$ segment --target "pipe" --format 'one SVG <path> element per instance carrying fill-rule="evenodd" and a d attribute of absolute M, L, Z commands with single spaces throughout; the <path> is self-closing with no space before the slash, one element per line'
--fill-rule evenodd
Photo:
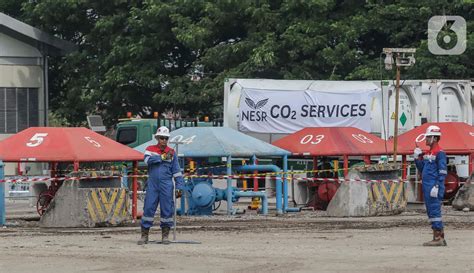
<path fill-rule="evenodd" d="M 404 181 L 407 177 L 407 157 L 406 155 L 402 155 L 402 178 Z"/>
<path fill-rule="evenodd" d="M 226 163 L 227 169 L 227 175 L 229 176 L 227 179 L 227 190 L 226 188 L 227 196 L 227 214 L 230 215 L 231 215 L 233 211 L 232 208 L 232 178 L 229 177 L 232 175 L 232 164 L 231 162 L 232 158 L 233 157 L 229 156 L 227 158 L 227 165 Z"/>
<path fill-rule="evenodd" d="M 258 171 L 270 171 L 280 173 L 281 169 L 274 165 L 246 165 L 244 166 L 236 167 L 237 170 L 244 172 L 250 172 L 255 170 Z M 281 176 L 279 173 L 276 177 L 276 205 L 277 215 L 279 215 L 283 214 L 282 203 L 282 181 Z"/>
<path fill-rule="evenodd" d="M 122 169 L 121 186 L 123 188 L 127 189 L 127 190 L 129 189 L 128 184 L 128 170 L 126 165 L 124 165 Z"/>
<path fill-rule="evenodd" d="M 473 153 L 469 155 L 469 164 L 468 168 L 469 170 L 469 174 L 472 174 L 474 171 L 474 153 Z"/>
<path fill-rule="evenodd" d="M 74 169 L 74 173 L 75 172 L 79 171 L 80 165 L 81 164 L 77 161 L 74 161 L 73 165 Z"/>
<path fill-rule="evenodd" d="M 237 197 L 260 197 L 262 200 L 262 213 L 263 215 L 267 215 L 268 213 L 268 200 L 265 192 L 257 191 L 238 191 L 235 193 Z"/>
<path fill-rule="evenodd" d="M 346 178 L 348 176 L 349 168 L 349 160 L 348 155 L 344 155 L 343 157 L 344 161 L 344 177 Z"/>
<path fill-rule="evenodd" d="M 255 176 L 259 173 L 256 171 L 254 171 L 255 178 L 254 176 L 253 183 L 254 191 L 258 191 L 259 189 L 259 179 Z M 251 161 L 253 165 L 257 165 L 258 163 L 258 161 L 256 155 L 253 155 L 251 159 Z"/>
<path fill-rule="evenodd" d="M 365 157 L 364 155 L 364 162 L 366 165 L 370 165 L 371 163 L 370 155 L 366 155 Z"/>
<path fill-rule="evenodd" d="M 287 159 L 287 155 L 284 155 L 283 158 L 283 212 L 288 212 L 288 185 L 287 176 L 288 168 Z"/>

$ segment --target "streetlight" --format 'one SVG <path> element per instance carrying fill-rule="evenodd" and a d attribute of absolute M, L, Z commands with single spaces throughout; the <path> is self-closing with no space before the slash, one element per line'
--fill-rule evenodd
<path fill-rule="evenodd" d="M 385 68 L 387 70 L 392 70 L 394 63 L 396 67 L 396 90 L 395 105 L 395 109 L 394 136 L 393 161 L 396 162 L 397 153 L 398 137 L 398 121 L 399 99 L 400 77 L 400 70 L 402 66 L 408 67 L 415 64 L 415 60 L 414 55 L 417 49 L 413 48 L 383 48 L 383 52 L 386 56 L 384 60 Z"/>

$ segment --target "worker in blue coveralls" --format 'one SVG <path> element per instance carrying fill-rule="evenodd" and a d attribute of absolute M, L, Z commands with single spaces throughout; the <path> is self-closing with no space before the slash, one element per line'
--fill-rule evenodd
<path fill-rule="evenodd" d="M 162 126 L 156 132 L 155 137 L 158 141 L 158 145 L 152 145 L 147 147 L 145 152 L 144 161 L 147 165 L 149 174 L 142 218 L 141 219 L 141 237 L 138 243 L 140 245 L 148 243 L 149 230 L 153 225 L 154 217 L 158 204 L 160 204 L 160 226 L 162 230 L 162 244 L 170 244 L 169 235 L 170 229 L 173 225 L 174 207 L 173 193 L 177 199 L 181 197 L 184 184 L 183 176 L 178 161 L 178 157 L 174 150 L 168 146 L 168 140 L 170 135 L 168 127 Z M 173 192 L 174 187 L 173 182 L 173 177 L 176 182 L 176 190 Z"/>
<path fill-rule="evenodd" d="M 442 200 L 444 195 L 445 189 L 444 181 L 447 174 L 447 160 L 446 155 L 438 143 L 441 138 L 441 131 L 439 127 L 434 125 L 432 125 L 427 128 L 425 135 L 426 139 L 426 145 L 430 147 L 429 151 L 425 154 L 419 147 L 415 148 L 414 153 L 416 167 L 422 174 L 422 186 L 426 209 L 433 232 L 433 240 L 423 244 L 423 246 L 446 246 L 447 244 L 444 237 L 444 232 L 441 212 Z"/>

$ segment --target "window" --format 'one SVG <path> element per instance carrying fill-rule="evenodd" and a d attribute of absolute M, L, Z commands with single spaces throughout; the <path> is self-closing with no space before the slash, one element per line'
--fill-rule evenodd
<path fill-rule="evenodd" d="M 0 87 L 0 133 L 16 133 L 29 127 L 38 126 L 39 124 L 39 92 L 38 88 L 4 88 Z"/>
<path fill-rule="evenodd" d="M 117 142 L 121 143 L 125 145 L 135 142 L 137 137 L 137 128 L 135 127 L 122 127 L 118 129 L 117 136 Z"/>

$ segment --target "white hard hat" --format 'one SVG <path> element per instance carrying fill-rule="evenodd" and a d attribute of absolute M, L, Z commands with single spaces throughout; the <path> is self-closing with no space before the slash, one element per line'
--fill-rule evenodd
<path fill-rule="evenodd" d="M 171 136 L 170 135 L 169 129 L 165 126 L 162 126 L 158 128 L 155 134 L 155 137 L 162 136 L 167 137 Z"/>
<path fill-rule="evenodd" d="M 439 127 L 435 125 L 432 125 L 428 127 L 425 134 L 426 137 L 431 136 L 441 136 L 441 131 L 440 127 Z"/>

